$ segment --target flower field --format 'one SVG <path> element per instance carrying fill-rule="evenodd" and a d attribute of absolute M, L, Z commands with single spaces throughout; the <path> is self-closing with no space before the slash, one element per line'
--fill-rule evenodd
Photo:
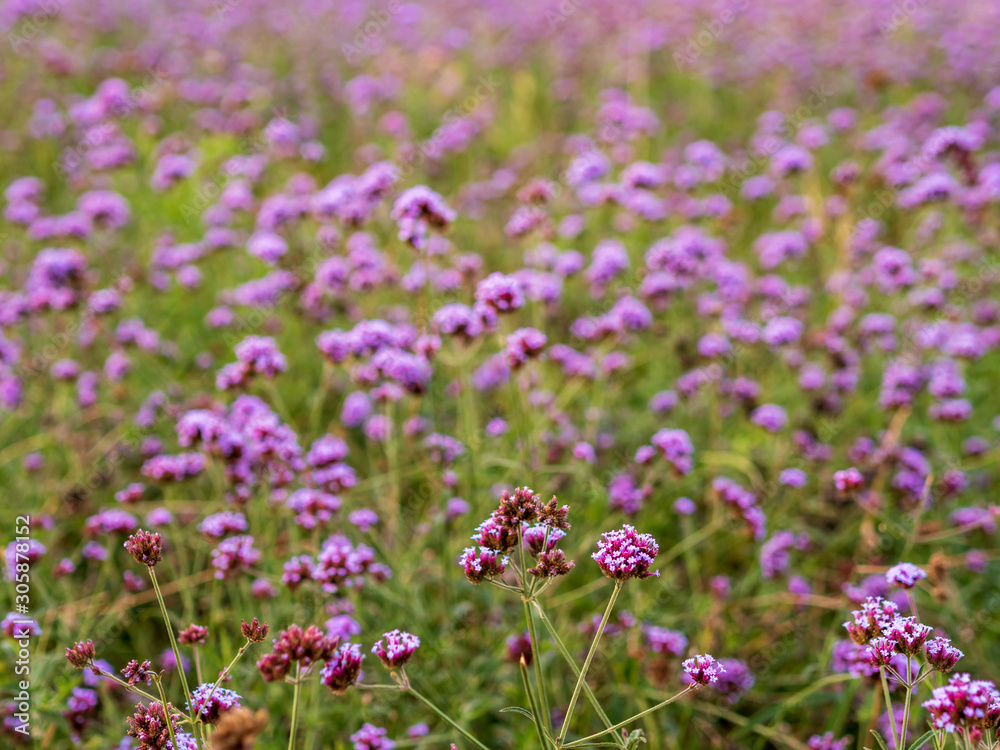
<path fill-rule="evenodd" d="M 509 0 L 295 0 L 2 0 L 0 74 L 0 533 L 0 747 L 107 750 L 667 749 L 895 750 L 1000 749 L 1000 505 L 995 502 L 1000 429 L 1000 6 L 991 0 L 706 0 Z"/>

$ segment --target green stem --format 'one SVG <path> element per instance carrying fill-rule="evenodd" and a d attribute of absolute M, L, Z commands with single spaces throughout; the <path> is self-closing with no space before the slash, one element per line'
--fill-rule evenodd
<path fill-rule="evenodd" d="M 198 646 L 193 647 L 195 665 L 196 671 L 196 675 L 199 685 L 204 684 L 204 681 L 202 675 L 202 671 L 200 661 L 200 656 Z"/>
<path fill-rule="evenodd" d="M 154 568 L 148 567 L 149 574 L 158 600 L 171 645 L 175 658 L 177 670 L 180 676 L 188 707 L 192 707 L 191 696 L 186 677 L 180 652 L 160 588 L 157 579 Z"/>
<path fill-rule="evenodd" d="M 405 690 L 422 703 L 439 717 L 450 725 L 469 741 L 482 750 L 491 750 L 472 735 L 454 720 L 440 709 L 427 698 L 408 685 Z"/>
<path fill-rule="evenodd" d="M 170 707 L 167 701 L 160 678 L 158 676 L 154 678 L 160 695 L 161 705 L 163 709 L 172 747 L 177 749 L 178 745 L 175 736 L 173 724 L 170 714 Z"/>
<path fill-rule="evenodd" d="M 549 731 L 549 724 L 551 719 L 546 688 L 541 667 L 541 644 L 537 636 L 537 632 L 528 600 L 521 597 L 528 629 L 533 658 L 533 662 L 537 687 L 539 695 L 539 706 L 541 714 L 538 718 L 539 726 L 544 722 L 545 731 Z M 547 746 L 543 742 L 543 747 Z"/>
<path fill-rule="evenodd" d="M 234 658 L 226 668 L 220 673 L 203 704 L 207 706 L 215 691 L 222 682 L 224 682 L 229 673 L 252 643 L 248 639 L 243 646 L 238 651 Z"/>
<path fill-rule="evenodd" d="M 890 729 L 895 748 L 900 748 L 895 725 L 895 718 L 891 700 L 885 668 L 883 666 L 880 671 L 885 700 L 890 720 Z"/>
<path fill-rule="evenodd" d="M 906 744 L 907 726 L 909 719 L 911 700 L 913 685 L 908 682 L 906 684 L 906 693 L 904 703 L 904 710 L 901 729 L 900 730 L 900 744 L 897 746 L 902 750 L 906 750 Z M 911 656 L 906 656 L 906 675 L 909 680 L 911 672 Z"/>
<path fill-rule="evenodd" d="M 577 747 L 587 742 L 619 729 L 644 716 L 668 705 L 691 691 L 694 688 L 689 686 L 679 693 L 664 701 L 600 732 L 594 734 L 564 745 L 564 748 L 568 748 Z"/>
<path fill-rule="evenodd" d="M 288 750 L 294 750 L 296 737 L 299 709 L 301 685 L 301 666 L 297 661 L 294 682 L 293 700 L 291 718 L 291 725 L 288 746 Z"/>
<path fill-rule="evenodd" d="M 98 668 L 100 676 L 104 677 L 116 683 L 128 691 L 136 693 L 146 698 L 151 701 L 155 702 L 159 700 L 156 696 L 146 692 L 134 685 L 130 685 L 125 681 L 112 674 Z M 176 712 L 187 721 L 191 721 L 191 717 L 181 711 Z"/>
<path fill-rule="evenodd" d="M 579 677 L 580 671 L 568 649 L 559 636 L 553 625 L 537 600 L 533 600 L 532 603 L 538 613 L 539 617 L 559 651 L 575 676 Z M 589 685 L 584 683 L 584 692 L 592 706 L 595 710 L 605 727 L 611 727 L 611 722 Z M 613 736 L 620 748 L 625 748 L 625 743 L 617 736 Z"/>
<path fill-rule="evenodd" d="M 569 703 L 556 746 L 562 747 L 566 737 L 579 695 L 596 652 L 605 628 L 623 584 L 621 580 L 616 580 L 612 594 L 585 660 Z"/>
<path fill-rule="evenodd" d="M 547 750 L 549 746 L 545 736 L 541 725 L 540 708 L 531 688 L 527 664 L 524 656 L 522 653 L 519 664 L 519 668 L 533 717 L 533 723 L 539 740 L 540 746 L 543 750 Z"/>

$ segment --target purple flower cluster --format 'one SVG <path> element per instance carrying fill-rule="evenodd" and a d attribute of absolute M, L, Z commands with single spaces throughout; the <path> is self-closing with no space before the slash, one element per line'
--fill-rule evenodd
<path fill-rule="evenodd" d="M 659 575 L 659 571 L 650 572 L 650 567 L 659 551 L 659 547 L 655 539 L 649 534 L 636 532 L 635 528 L 626 524 L 621 529 L 604 533 L 598 543 L 598 549 L 592 556 L 605 576 L 620 582 L 633 578 L 642 579 Z"/>

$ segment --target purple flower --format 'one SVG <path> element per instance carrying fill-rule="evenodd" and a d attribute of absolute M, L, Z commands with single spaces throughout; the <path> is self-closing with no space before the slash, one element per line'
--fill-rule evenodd
<path fill-rule="evenodd" d="M 507 337 L 505 353 L 509 367 L 513 370 L 520 368 L 530 359 L 538 356 L 546 345 L 547 337 L 541 332 L 534 328 L 519 328 Z"/>
<path fill-rule="evenodd" d="M 653 652 L 669 654 L 676 656 L 682 655 L 688 646 L 688 638 L 681 632 L 644 623 L 642 627 L 642 634 L 647 645 Z"/>
<path fill-rule="evenodd" d="M 933 689 L 931 698 L 921 704 L 930 713 L 932 726 L 937 729 L 950 733 L 958 731 L 981 730 L 995 725 L 1000 717 L 1000 695 L 991 681 L 973 681 L 967 673 L 953 675 L 947 685 Z"/>
<path fill-rule="evenodd" d="M 964 655 L 962 651 L 951 645 L 951 640 L 943 637 L 928 639 L 924 647 L 924 653 L 928 664 L 932 669 L 942 672 L 950 672 Z"/>
<path fill-rule="evenodd" d="M 686 431 L 679 429 L 662 429 L 652 436 L 650 441 L 661 453 L 666 460 L 671 463 L 678 474 L 683 475 L 689 474 L 693 467 L 692 456 L 694 452 L 694 448 Z"/>
<path fill-rule="evenodd" d="M 470 582 L 477 585 L 483 582 L 502 575 L 509 561 L 508 557 L 495 550 L 484 547 L 467 547 L 457 563 L 464 568 L 465 575 Z"/>
<path fill-rule="evenodd" d="M 371 652 L 375 654 L 387 669 L 398 669 L 407 663 L 420 645 L 420 640 L 417 636 L 397 629 L 383 634 L 385 641 L 384 646 L 382 638 L 373 645 Z"/>
<path fill-rule="evenodd" d="M 392 740 L 387 738 L 387 729 L 376 727 L 366 722 L 359 731 L 351 735 L 350 739 L 354 744 L 354 750 L 392 750 L 397 744 Z"/>
<path fill-rule="evenodd" d="M 519 281 L 512 276 L 507 276 L 496 271 L 478 283 L 475 295 L 476 300 L 490 307 L 500 313 L 508 313 L 523 307 L 525 303 L 525 298 L 523 288 Z"/>
<path fill-rule="evenodd" d="M 802 487 L 807 483 L 808 479 L 807 475 L 802 470 L 795 468 L 790 468 L 782 471 L 779 476 L 778 480 L 780 484 L 787 486 L 798 488 Z"/>
<path fill-rule="evenodd" d="M 348 520 L 363 531 L 366 531 L 380 522 L 378 515 L 372 510 L 366 508 L 353 511 L 348 515 Z"/>
<path fill-rule="evenodd" d="M 345 693 L 348 688 L 356 683 L 359 677 L 361 669 L 361 664 L 364 658 L 359 644 L 343 643 L 321 670 L 321 680 L 334 694 L 341 695 Z"/>
<path fill-rule="evenodd" d="M 631 578 L 642 579 L 659 575 L 659 571 L 650 572 L 649 569 L 659 551 L 659 547 L 655 539 L 649 534 L 639 534 L 631 525 L 625 525 L 620 529 L 604 533 L 598 543 L 598 549 L 592 556 L 606 577 L 623 582 Z"/>
<path fill-rule="evenodd" d="M 845 470 L 838 471 L 834 473 L 834 482 L 838 491 L 844 494 L 858 490 L 864 486 L 864 479 L 859 470 L 854 467 L 851 467 Z"/>
<path fill-rule="evenodd" d="M 726 671 L 724 667 L 710 655 L 704 653 L 685 660 L 682 664 L 685 676 L 694 686 L 702 686 L 716 683 L 721 675 Z"/>
<path fill-rule="evenodd" d="M 429 227 L 441 231 L 447 229 L 457 216 L 440 195 L 426 186 L 419 185 L 406 190 L 396 199 L 391 214 L 399 229 L 399 239 L 421 249 L 427 246 Z"/>
<path fill-rule="evenodd" d="M 922 569 L 912 563 L 902 562 L 890 568 L 886 573 L 886 581 L 890 584 L 903 589 L 913 589 L 917 582 L 927 577 L 927 573 Z"/>
<path fill-rule="evenodd" d="M 782 407 L 771 404 L 764 404 L 754 410 L 751 416 L 751 421 L 770 432 L 779 432 L 787 423 L 787 416 L 785 411 Z"/>
<path fill-rule="evenodd" d="M 262 554 L 253 547 L 254 541 L 253 536 L 243 535 L 224 539 L 211 553 L 213 567 L 216 569 L 215 578 L 219 580 L 228 580 L 234 577 L 240 570 L 248 570 L 260 560 Z"/>
<path fill-rule="evenodd" d="M 241 696 L 234 691 L 226 688 L 216 687 L 215 683 L 207 683 L 200 685 L 191 692 L 191 702 L 188 706 L 188 710 L 200 715 L 202 721 L 210 725 L 216 725 L 224 713 L 240 706 Z"/>

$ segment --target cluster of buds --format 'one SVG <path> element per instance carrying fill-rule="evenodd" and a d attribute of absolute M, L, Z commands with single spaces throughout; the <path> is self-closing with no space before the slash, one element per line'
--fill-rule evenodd
<path fill-rule="evenodd" d="M 66 649 L 66 656 L 71 665 L 78 669 L 84 669 L 92 665 L 95 658 L 95 647 L 91 639 L 84 642 L 79 642 Z"/>
<path fill-rule="evenodd" d="M 207 627 L 193 623 L 178 633 L 178 641 L 183 644 L 194 646 L 201 646 L 205 645 L 207 641 L 208 631 Z"/>
<path fill-rule="evenodd" d="M 256 666 L 266 682 L 282 681 L 291 673 L 293 664 L 307 672 L 316 663 L 331 660 L 339 641 L 339 637 L 329 638 L 315 626 L 308 626 L 305 630 L 294 624 L 281 632 L 278 639 L 274 639 L 272 650 L 259 659 Z"/>
<path fill-rule="evenodd" d="M 853 621 L 844 622 L 844 626 L 853 642 L 859 645 L 867 645 L 872 639 L 884 635 L 884 630 L 898 616 L 899 608 L 894 602 L 878 597 L 868 597 L 862 604 L 860 610 L 852 611 Z"/>
<path fill-rule="evenodd" d="M 252 643 L 257 643 L 263 641 L 266 637 L 269 631 L 269 625 L 266 623 L 260 623 L 256 617 L 250 623 L 242 620 L 241 629 L 241 633 L 245 639 Z"/>
<path fill-rule="evenodd" d="M 120 672 L 130 686 L 139 683 L 143 683 L 147 686 L 151 684 L 155 674 L 152 669 L 151 661 L 146 660 L 140 663 L 136 660 L 131 660 Z"/>
<path fill-rule="evenodd" d="M 174 712 L 173 708 L 168 702 L 166 711 L 160 702 L 152 702 L 147 706 L 140 703 L 135 706 L 135 711 L 127 720 L 127 735 L 139 741 L 142 750 L 164 750 L 172 747 L 171 738 L 171 730 L 178 736 L 178 724 L 181 716 Z M 177 736 L 179 744 L 182 737 Z"/>
<path fill-rule="evenodd" d="M 146 531 L 140 529 L 129 537 L 123 545 L 139 564 L 145 565 L 151 569 L 162 560 L 162 538 L 160 534 Z"/>
<path fill-rule="evenodd" d="M 898 608 L 893 602 L 877 597 L 868 597 L 862 604 L 860 609 L 853 612 L 853 619 L 843 623 L 853 642 L 861 646 L 867 646 L 864 656 L 873 667 L 880 668 L 893 666 L 895 656 L 919 657 L 922 653 L 931 669 L 942 672 L 950 672 L 965 654 L 951 644 L 949 639 L 941 637 L 931 638 L 933 628 L 921 623 L 914 617 L 901 617 Z"/>
<path fill-rule="evenodd" d="M 472 539 L 478 546 L 466 548 L 459 560 L 469 581 L 478 584 L 502 575 L 510 560 L 505 553 L 513 552 L 521 543 L 537 564 L 526 572 L 537 578 L 550 578 L 568 573 L 575 566 L 556 546 L 570 527 L 568 520 L 568 506 L 559 506 L 555 497 L 543 504 L 536 493 L 527 487 L 519 487 L 512 493 L 504 491 L 498 508 L 478 527 Z"/>

